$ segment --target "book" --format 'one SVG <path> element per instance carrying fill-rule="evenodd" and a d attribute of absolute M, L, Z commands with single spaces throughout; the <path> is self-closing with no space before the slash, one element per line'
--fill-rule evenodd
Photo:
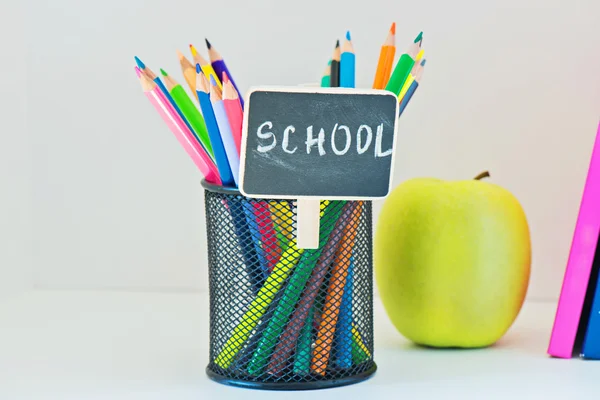
<path fill-rule="evenodd" d="M 595 254 L 600 224 L 600 126 L 599 124 L 589 166 L 571 246 L 570 252 L 557 308 L 549 346 L 547 351 L 552 356 L 562 358 L 572 358 L 575 342 L 579 326 Z"/>

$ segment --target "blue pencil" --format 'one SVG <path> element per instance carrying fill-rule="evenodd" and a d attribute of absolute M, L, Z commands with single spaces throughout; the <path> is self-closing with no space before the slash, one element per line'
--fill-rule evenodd
<path fill-rule="evenodd" d="M 246 199 L 240 196 L 230 198 L 227 201 L 240 247 L 242 251 L 243 261 L 245 265 L 249 280 L 252 286 L 253 293 L 256 295 L 263 285 L 265 277 L 264 277 L 256 250 L 257 243 L 255 241 L 248 223 L 246 209 L 249 203 Z M 247 239 L 252 236 L 252 240 Z"/>
<path fill-rule="evenodd" d="M 261 245 L 261 235 L 257 220 L 253 203 L 246 200 L 243 203 L 243 207 L 252 240 L 254 245 L 258 260 L 258 265 L 260 269 L 256 272 L 260 275 L 261 271 L 265 280 L 270 274 L 268 261 L 265 251 Z"/>
<path fill-rule="evenodd" d="M 346 34 L 346 39 L 343 44 L 341 49 L 340 72 L 340 87 L 355 88 L 355 55 L 351 40 L 350 32 L 348 31 Z"/>
<path fill-rule="evenodd" d="M 150 77 L 154 81 L 177 112 L 188 128 L 190 132 L 194 132 L 191 126 L 177 105 L 164 84 L 161 79 L 136 56 L 134 56 L 135 61 L 138 67 Z M 210 151 L 209 153 L 200 141 L 199 142 L 200 144 L 210 157 Z"/>
<path fill-rule="evenodd" d="M 340 368 L 350 368 L 352 365 L 352 296 L 353 286 L 354 264 L 354 257 L 351 256 L 345 285 L 340 308 L 340 313 L 336 331 L 337 347 L 336 345 L 337 359 L 337 363 Z"/>
<path fill-rule="evenodd" d="M 224 186 L 231 186 L 235 187 L 235 183 L 222 140 L 210 99 L 209 94 L 209 86 L 208 81 L 197 65 L 197 82 L 196 90 L 202 112 L 214 154 L 216 163 L 222 182 Z"/>

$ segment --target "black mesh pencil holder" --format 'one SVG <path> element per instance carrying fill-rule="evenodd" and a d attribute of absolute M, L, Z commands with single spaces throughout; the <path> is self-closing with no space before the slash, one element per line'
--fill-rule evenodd
<path fill-rule="evenodd" d="M 267 389 L 286 390 L 314 389 L 352 384 L 365 379 L 375 372 L 376 365 L 373 359 L 373 311 L 372 220 L 371 203 L 366 201 L 321 201 L 319 249 L 298 249 L 295 245 L 295 203 L 287 200 L 252 199 L 242 196 L 237 190 L 214 186 L 203 181 L 207 225 L 210 303 L 210 359 L 206 372 L 211 379 L 230 385 Z"/>

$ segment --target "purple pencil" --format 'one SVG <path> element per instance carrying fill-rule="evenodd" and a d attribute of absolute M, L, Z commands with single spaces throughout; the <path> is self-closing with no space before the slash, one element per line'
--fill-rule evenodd
<path fill-rule="evenodd" d="M 243 97 L 240 91 L 226 65 L 222 57 L 211 44 L 207 39 L 205 39 L 211 64 L 215 72 L 220 79 L 222 79 L 224 71 L 226 73 L 232 83 L 234 87 L 238 93 L 242 109 L 244 105 Z"/>

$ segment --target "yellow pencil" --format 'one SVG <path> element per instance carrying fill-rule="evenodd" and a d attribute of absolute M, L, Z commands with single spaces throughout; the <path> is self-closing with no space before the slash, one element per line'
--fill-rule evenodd
<path fill-rule="evenodd" d="M 222 90 L 221 77 L 218 77 L 212 66 L 210 62 L 203 58 L 194 46 L 191 43 L 189 46 L 193 57 L 194 63 L 198 65 L 199 64 L 202 71 L 208 80 L 210 81 L 210 76 L 213 76 L 216 82 L 219 89 Z"/>

